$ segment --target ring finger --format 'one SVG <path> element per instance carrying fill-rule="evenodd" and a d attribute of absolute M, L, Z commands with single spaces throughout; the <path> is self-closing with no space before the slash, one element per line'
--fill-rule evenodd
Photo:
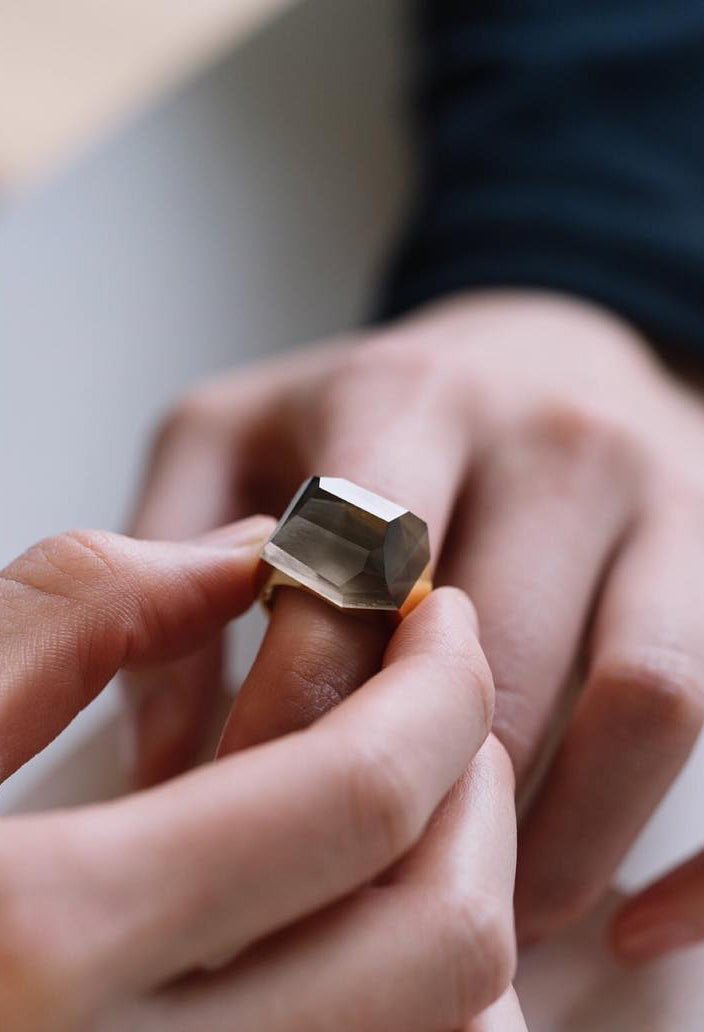
<path fill-rule="evenodd" d="M 588 681 L 548 778 L 522 834 L 517 903 L 521 933 L 527 940 L 550 932 L 587 907 L 608 882 L 627 849 L 683 765 L 697 737 L 704 715 L 704 649 L 702 641 L 704 546 L 697 506 L 687 499 L 683 504 L 659 505 L 657 516 L 644 517 L 613 567 L 597 614 Z"/>
<path fill-rule="evenodd" d="M 410 508 L 428 523 L 432 555 L 437 555 L 471 454 L 471 429 L 466 399 L 451 388 L 441 366 L 436 369 L 413 359 L 378 359 L 379 351 L 362 348 L 350 358 L 347 372 L 336 365 L 334 379 L 322 378 L 318 388 L 319 401 L 309 412 L 301 399 L 292 426 L 310 473 L 344 477 Z M 219 749 L 225 753 L 305 725 L 359 686 L 378 665 L 390 631 L 380 623 L 369 624 L 298 592 L 280 592 L 261 651 L 239 694 Z"/>
<path fill-rule="evenodd" d="M 542 746 L 559 697 L 577 656 L 595 593 L 609 557 L 629 520 L 634 492 L 634 480 L 629 457 L 619 442 L 580 414 L 556 408 L 509 429 L 483 457 L 471 480 L 442 561 L 441 580 L 464 587 L 477 607 L 483 644 L 497 684 L 495 731 L 512 757 L 519 787 L 523 787 Z"/>

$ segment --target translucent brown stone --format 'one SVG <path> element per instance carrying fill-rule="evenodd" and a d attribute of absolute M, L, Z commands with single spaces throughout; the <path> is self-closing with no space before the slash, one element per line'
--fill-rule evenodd
<path fill-rule="evenodd" d="M 272 583 L 297 583 L 343 609 L 403 610 L 430 590 L 428 529 L 424 521 L 406 509 L 345 479 L 312 476 L 298 490 L 262 551 L 262 558 L 283 576 L 272 578 Z"/>

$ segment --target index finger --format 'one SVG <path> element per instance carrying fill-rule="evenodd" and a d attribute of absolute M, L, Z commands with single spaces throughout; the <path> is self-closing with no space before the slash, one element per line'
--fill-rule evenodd
<path fill-rule="evenodd" d="M 265 517 L 255 517 L 219 531 L 213 538 L 177 544 L 139 541 L 106 532 L 77 531 L 50 538 L 33 547 L 0 572 L 0 652 L 0 726 L 2 730 L 0 781 L 46 745 L 104 686 L 121 666 L 165 660 L 183 654 L 251 605 L 258 550 L 272 523 Z"/>

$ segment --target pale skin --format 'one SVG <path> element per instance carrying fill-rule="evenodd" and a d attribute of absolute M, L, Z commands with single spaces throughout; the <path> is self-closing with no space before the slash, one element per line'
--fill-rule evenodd
<path fill-rule="evenodd" d="M 510 754 L 520 794 L 530 780 L 571 672 L 578 668 L 583 684 L 559 748 L 521 827 L 516 903 L 519 934 L 526 942 L 550 934 L 583 912 L 603 892 L 626 850 L 685 762 L 704 719 L 704 406 L 696 393 L 660 365 L 648 343 L 631 327 L 598 307 L 546 292 L 497 290 L 457 296 L 388 326 L 233 374 L 197 389 L 175 407 L 158 436 L 135 516 L 135 532 L 146 537 L 182 538 L 253 510 L 279 512 L 302 479 L 312 473 L 346 477 L 408 506 L 428 521 L 438 580 L 468 591 L 478 610 L 482 640 L 497 686 L 495 733 Z M 300 594 L 279 601 L 259 657 L 244 686 L 223 740 L 223 749 L 240 748 L 305 726 L 353 691 L 377 669 L 385 643 L 378 630 L 352 622 Z M 188 662 L 142 675 L 129 686 L 135 713 L 139 781 L 152 784 L 189 764 L 220 686 L 220 638 L 215 636 Z M 694 883 L 691 873 L 657 891 L 666 913 Z M 628 940 L 626 914 L 614 927 L 615 949 L 632 960 L 646 955 Z M 672 935 L 651 930 L 647 955 L 670 948 Z M 704 929 L 704 906 L 699 905 L 698 931 Z M 636 900 L 627 914 L 642 912 Z"/>
<path fill-rule="evenodd" d="M 262 1032 L 306 1032 L 333 1028 L 345 1032 L 526 1032 L 511 982 L 515 957 L 512 909 L 515 851 L 514 772 L 505 751 L 490 731 L 494 700 L 491 675 L 477 639 L 475 611 L 462 591 L 446 588 L 432 593 L 395 633 L 384 650 L 379 671 L 313 726 L 225 757 L 174 780 L 110 803 L 0 821 L 0 1010 L 3 1032 Z M 1 781 L 48 743 L 120 668 L 158 669 L 208 642 L 252 603 L 258 551 L 273 521 L 256 517 L 184 543 L 146 542 L 98 532 L 76 532 L 40 542 L 0 572 L 0 671 Z"/>

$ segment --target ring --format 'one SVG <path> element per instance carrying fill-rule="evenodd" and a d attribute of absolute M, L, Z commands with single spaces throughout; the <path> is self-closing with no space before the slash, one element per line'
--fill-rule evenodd
<path fill-rule="evenodd" d="M 401 620 L 432 590 L 428 529 L 425 522 L 407 509 L 346 479 L 314 476 L 304 482 L 294 496 L 261 552 L 260 597 L 267 608 L 272 609 L 274 591 L 279 586 L 287 585 L 308 591 L 341 610 L 385 612 Z"/>

